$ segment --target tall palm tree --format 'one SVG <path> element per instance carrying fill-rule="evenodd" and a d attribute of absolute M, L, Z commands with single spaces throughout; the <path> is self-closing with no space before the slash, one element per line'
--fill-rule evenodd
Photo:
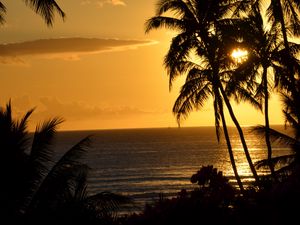
<path fill-rule="evenodd" d="M 269 91 L 274 87 L 278 87 L 279 89 L 288 87 L 290 83 L 287 78 L 289 73 L 285 59 L 287 50 L 281 37 L 281 33 L 278 26 L 272 26 L 268 29 L 262 18 L 258 5 L 254 4 L 251 8 L 252 9 L 249 13 L 248 17 L 244 25 L 240 27 L 240 30 L 244 45 L 248 48 L 248 60 L 236 70 L 236 77 L 235 81 L 243 82 L 243 78 L 256 80 L 260 79 L 260 84 L 256 91 L 256 96 L 260 101 L 264 100 L 265 134 L 265 140 L 267 147 L 269 166 L 271 173 L 274 178 L 274 168 L 272 164 L 272 150 L 269 131 L 270 130 L 269 119 Z M 288 42 L 291 50 L 289 65 L 292 65 L 295 71 L 299 70 L 298 61 L 295 56 L 299 51 L 300 47 L 297 43 Z M 271 79 L 274 82 L 270 82 Z"/>
<path fill-rule="evenodd" d="M 52 26 L 54 21 L 55 13 L 56 11 L 63 20 L 65 18 L 65 14 L 63 10 L 60 7 L 55 0 L 23 0 L 27 6 L 28 6 L 34 10 L 38 15 L 42 16 L 42 17 L 47 25 L 48 26 Z M 5 5 L 0 2 L 0 23 L 4 24 L 5 20 L 4 15 L 6 13 L 6 9 Z"/>
<path fill-rule="evenodd" d="M 236 118 L 223 85 L 226 80 L 228 62 L 226 63 L 227 56 L 222 38 L 222 33 L 219 28 L 222 23 L 227 24 L 234 24 L 235 21 L 223 20 L 229 9 L 228 1 L 208 0 L 160 0 L 157 5 L 156 16 L 148 20 L 146 24 L 146 32 L 163 27 L 177 30 L 179 34 L 172 40 L 169 51 L 166 56 L 164 63 L 170 79 L 170 88 L 175 78 L 186 73 L 188 74 L 186 81 L 172 111 L 177 115 L 177 119 L 187 116 L 190 111 L 195 108 L 201 108 L 210 95 L 214 98 L 215 121 L 218 138 L 220 119 L 223 124 L 223 128 L 230 156 L 231 162 L 235 175 L 240 187 L 242 186 L 235 165 L 222 105 L 224 102 L 229 112 L 231 117 L 238 130 L 247 159 L 252 172 L 255 179 L 258 184 L 259 179 L 251 159 L 246 143 L 243 132 Z M 198 65 L 192 61 L 190 56 L 194 53 L 198 58 Z M 165 15 L 165 13 L 173 13 L 172 16 Z M 248 94 L 241 89 L 242 94 Z"/>
<path fill-rule="evenodd" d="M 182 87 L 179 95 L 173 107 L 173 111 L 177 118 L 178 123 L 180 124 L 181 120 L 185 117 L 194 109 L 198 110 L 202 108 L 206 100 L 211 97 L 213 98 L 213 102 L 215 119 L 215 123 L 217 138 L 219 142 L 220 139 L 220 130 L 221 126 L 220 124 L 221 122 L 227 146 L 231 164 L 236 179 L 239 187 L 242 192 L 244 191 L 243 185 L 239 176 L 235 161 L 226 121 L 224 114 L 223 105 L 223 99 L 219 90 L 215 87 L 217 82 L 212 69 L 205 69 L 198 65 L 194 63 L 187 73 L 187 76 L 185 84 Z M 193 64 L 193 63 L 189 61 L 185 61 L 180 64 Z"/>
<path fill-rule="evenodd" d="M 282 100 L 284 106 L 283 113 L 286 120 L 286 124 L 288 124 L 290 129 L 291 129 L 292 133 L 288 135 L 280 132 L 270 128 L 270 134 L 272 141 L 277 142 L 285 146 L 289 146 L 292 151 L 290 154 L 278 156 L 271 158 L 275 166 L 276 164 L 278 168 L 275 173 L 284 178 L 288 175 L 295 173 L 299 176 L 300 168 L 300 114 L 300 82 L 298 78 L 296 81 L 296 89 L 297 97 L 286 92 L 281 92 Z M 257 168 L 265 167 L 268 166 L 268 160 L 261 160 L 255 163 Z M 254 131 L 259 134 L 263 134 L 264 126 L 259 126 L 254 128 Z"/>

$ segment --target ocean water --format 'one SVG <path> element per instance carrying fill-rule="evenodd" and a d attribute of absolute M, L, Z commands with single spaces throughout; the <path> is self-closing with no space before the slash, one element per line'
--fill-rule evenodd
<path fill-rule="evenodd" d="M 86 156 L 85 160 L 91 169 L 88 181 L 88 193 L 92 195 L 104 191 L 108 191 L 132 197 L 138 207 L 143 207 L 144 203 L 157 199 L 160 193 L 175 195 L 182 189 L 190 190 L 196 187 L 196 184 L 191 184 L 190 179 L 193 174 L 203 166 L 212 165 L 222 172 L 234 183 L 233 174 L 226 146 L 226 143 L 222 135 L 220 144 L 217 142 L 214 127 L 193 127 L 189 128 L 167 128 L 145 129 L 106 130 L 88 131 L 80 131 L 58 132 L 58 136 L 56 140 L 56 147 L 58 155 L 64 152 L 83 138 L 92 134 L 92 145 Z M 232 144 L 239 173 L 245 181 L 250 179 L 251 173 L 242 148 L 240 143 L 238 134 L 234 128 L 229 128 Z M 243 128 L 249 149 L 253 162 L 266 158 L 267 154 L 263 136 L 258 136 L 252 132 L 247 128 Z M 275 156 L 290 153 L 289 147 L 273 144 L 273 155 Z M 261 174 L 267 171 L 260 171 Z"/>

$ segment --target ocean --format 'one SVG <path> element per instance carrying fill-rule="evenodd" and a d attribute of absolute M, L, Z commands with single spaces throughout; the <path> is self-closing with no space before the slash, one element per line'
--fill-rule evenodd
<path fill-rule="evenodd" d="M 159 194 L 164 194 L 168 196 L 176 195 L 182 189 L 190 190 L 198 186 L 191 183 L 189 178 L 203 166 L 212 165 L 220 171 L 234 183 L 234 179 L 225 141 L 222 135 L 220 144 L 217 142 L 214 127 L 190 127 L 188 128 L 166 128 L 132 129 L 103 130 L 85 131 L 69 131 L 59 132 L 56 141 L 56 147 L 59 156 L 83 138 L 92 134 L 92 145 L 85 158 L 85 161 L 91 169 L 88 181 L 88 192 L 90 195 L 105 191 L 122 194 L 132 198 L 137 208 L 141 210 L 145 203 L 149 203 L 158 198 Z M 251 180 L 251 173 L 235 128 L 231 127 L 229 130 L 238 170 L 244 181 Z M 243 127 L 248 146 L 253 162 L 267 157 L 266 147 L 263 136 L 259 136 L 252 132 L 250 128 Z M 290 153 L 290 148 L 273 143 L 273 155 L 276 156 Z M 259 173 L 264 173 L 267 171 L 259 171 Z M 278 130 L 283 128 L 278 126 Z"/>

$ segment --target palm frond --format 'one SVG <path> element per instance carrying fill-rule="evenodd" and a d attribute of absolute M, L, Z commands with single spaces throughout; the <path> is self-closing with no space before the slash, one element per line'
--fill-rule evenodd
<path fill-rule="evenodd" d="M 30 6 L 36 13 L 42 16 L 48 26 L 52 26 L 55 14 L 55 12 L 57 12 L 63 20 L 65 18 L 65 14 L 63 10 L 60 7 L 55 0 L 24 0 L 26 5 Z"/>
<path fill-rule="evenodd" d="M 18 122 L 13 119 L 12 112 L 11 100 L 7 103 L 5 108 L 0 107 L 0 142 L 3 150 L 6 150 L 2 153 L 10 156 L 15 158 L 10 160 L 16 160 L 16 157 L 23 155 L 25 151 L 27 146 L 23 146 L 22 143 L 26 143 L 27 137 L 27 133 L 24 132 L 17 129 L 18 127 Z"/>
<path fill-rule="evenodd" d="M 210 84 L 201 82 L 201 83 L 196 79 L 194 79 L 184 84 L 181 89 L 180 94 L 177 98 L 173 107 L 173 112 L 176 116 L 178 124 L 180 124 L 181 120 L 187 117 L 192 110 L 193 108 L 198 109 L 202 108 L 205 102 L 209 97 L 210 93 Z"/>
<path fill-rule="evenodd" d="M 93 211 L 101 217 L 106 217 L 107 215 L 112 216 L 116 215 L 121 208 L 121 207 L 125 205 L 132 204 L 132 200 L 129 198 L 125 196 L 108 192 L 102 192 L 95 195 L 87 197 L 85 204 L 86 204 L 88 209 Z"/>
<path fill-rule="evenodd" d="M 298 12 L 299 12 L 299 8 L 298 4 L 293 1 L 287 0 L 288 1 L 283 1 L 283 9 L 284 15 L 286 19 L 292 25 L 289 25 L 293 28 L 291 29 L 293 34 L 297 36 L 298 34 L 299 36 L 300 29 L 299 31 L 300 25 L 299 27 L 300 22 Z"/>
<path fill-rule="evenodd" d="M 190 36 L 186 33 L 182 33 L 173 38 L 168 52 L 164 59 L 164 65 L 167 71 L 167 73 L 169 77 L 169 87 L 170 91 L 172 88 L 172 84 L 176 77 L 180 75 L 182 75 L 189 71 L 192 67 L 196 66 L 195 63 L 194 63 L 189 60 L 188 61 L 189 57 L 191 51 L 194 46 L 194 40 L 190 38 Z"/>
<path fill-rule="evenodd" d="M 48 199 L 56 197 L 58 201 L 59 200 L 68 198 L 68 196 L 74 196 L 74 180 L 80 173 L 84 174 L 81 170 L 86 170 L 86 165 L 80 162 L 80 161 L 90 145 L 90 137 L 86 137 L 79 142 L 70 149 L 62 156 L 58 162 L 57 161 L 40 184 L 38 191 L 35 194 L 31 202 L 31 207 L 37 207 L 40 203 L 45 204 L 50 200 Z M 57 195 L 61 196 L 60 199 Z"/>
<path fill-rule="evenodd" d="M 5 6 L 1 1 L 0 4 L 0 24 L 4 24 L 5 22 L 6 7 Z"/>
<path fill-rule="evenodd" d="M 3 121 L 5 121 L 8 126 L 10 126 L 10 128 L 11 130 L 13 126 L 12 113 L 11 100 L 8 100 L 10 101 L 6 104 L 6 108 L 4 110 L 1 106 L 0 114 L 2 122 Z"/>
<path fill-rule="evenodd" d="M 151 18 L 145 22 L 145 33 L 149 33 L 152 30 L 162 28 L 172 29 L 173 30 L 180 31 L 184 28 L 185 30 L 183 21 L 178 19 L 169 17 L 162 16 L 158 16 Z"/>
<path fill-rule="evenodd" d="M 14 135 L 15 136 L 14 141 L 20 153 L 25 153 L 26 149 L 27 151 L 29 146 L 29 141 L 30 139 L 28 135 L 29 133 L 27 130 L 27 126 L 29 117 L 30 117 L 34 110 L 35 109 L 32 109 L 25 113 L 25 114 L 21 119 L 20 121 L 14 121 L 14 124 L 12 132 Z"/>
<path fill-rule="evenodd" d="M 256 109 L 260 111 L 262 111 L 262 104 L 260 100 L 261 99 L 257 99 L 257 95 L 255 96 L 249 88 L 246 88 L 238 84 L 236 84 L 233 90 L 235 91 L 230 90 L 229 94 L 234 97 L 235 101 L 238 103 L 242 102 L 241 101 L 249 103 Z"/>
<path fill-rule="evenodd" d="M 187 2 L 180 0 L 161 0 L 157 3 L 156 8 L 156 15 L 161 15 L 167 12 L 173 12 L 179 17 L 195 18 L 196 19 L 194 16 L 195 15 L 193 11 L 192 5 Z"/>
<path fill-rule="evenodd" d="M 81 160 L 88 150 L 91 144 L 91 136 L 87 136 L 87 137 L 83 139 L 75 145 L 62 156 L 60 160 L 56 163 L 56 166 L 65 165 L 69 164 L 73 162 L 78 162 L 76 161 Z"/>
<path fill-rule="evenodd" d="M 287 135 L 275 130 L 271 128 L 269 130 L 270 137 L 273 142 L 277 142 L 281 144 L 283 144 L 289 146 L 293 146 L 296 144 L 297 140 Z M 253 132 L 259 135 L 260 136 L 264 136 L 265 134 L 265 126 L 261 125 L 260 125 L 252 128 L 252 132 Z"/>
<path fill-rule="evenodd" d="M 18 122 L 16 126 L 18 130 L 22 130 L 24 132 L 26 129 L 27 131 L 27 126 L 28 120 L 32 113 L 34 112 L 35 108 L 32 109 L 26 112 L 22 119 L 21 118 L 20 122 Z"/>
<path fill-rule="evenodd" d="M 233 16 L 236 17 L 240 17 L 242 13 L 246 13 L 251 9 L 250 6 L 252 2 L 251 0 L 233 0 L 235 1 L 231 1 L 229 5 L 230 7 L 230 11 L 231 11 Z"/>
<path fill-rule="evenodd" d="M 278 177 L 280 176 L 281 178 L 285 178 L 289 175 L 291 175 L 295 170 L 296 165 L 297 167 L 295 160 L 292 160 L 289 164 L 285 164 L 285 166 L 283 166 L 279 169 L 275 171 L 276 176 Z"/>
<path fill-rule="evenodd" d="M 276 157 L 273 157 L 271 160 L 272 164 L 275 165 L 279 166 L 282 165 L 287 165 L 292 163 L 295 159 L 296 155 L 294 154 L 290 154 L 288 155 L 284 155 Z M 254 166 L 258 169 L 265 168 L 263 169 L 268 169 L 269 167 L 269 163 L 268 159 L 262 159 L 264 160 L 260 160 L 256 162 L 255 162 Z"/>
<path fill-rule="evenodd" d="M 31 150 L 30 155 L 32 161 L 37 161 L 41 163 L 43 163 L 51 161 L 52 153 L 51 144 L 52 146 L 54 136 L 56 132 L 57 126 L 63 122 L 64 120 L 61 118 L 57 117 L 44 122 L 36 127 L 36 130 L 34 134 L 32 146 Z"/>
<path fill-rule="evenodd" d="M 53 153 L 52 144 L 54 136 L 56 133 L 56 129 L 59 124 L 64 121 L 60 118 L 54 118 L 49 120 L 42 123 L 42 124 L 37 126 L 33 139 L 31 149 L 29 156 L 28 170 L 26 187 L 27 191 L 25 194 L 23 203 L 21 207 L 24 211 L 27 209 L 39 188 L 43 180 L 49 171 L 49 165 L 51 165 Z M 28 114 L 23 118 L 25 119 Z M 29 110 L 29 115 L 31 114 Z"/>
<path fill-rule="evenodd" d="M 75 177 L 73 187 L 74 191 L 74 195 L 73 200 L 74 198 L 76 202 L 77 201 L 81 202 L 85 200 L 86 200 L 87 196 L 87 180 L 88 170 L 89 170 L 88 166 L 84 165 L 83 164 L 81 169 L 80 169 Z"/>

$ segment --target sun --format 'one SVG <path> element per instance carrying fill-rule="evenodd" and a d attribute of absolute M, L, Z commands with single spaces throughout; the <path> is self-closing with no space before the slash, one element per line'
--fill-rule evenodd
<path fill-rule="evenodd" d="M 248 52 L 247 50 L 236 48 L 238 49 L 234 49 L 231 54 L 231 56 L 237 63 L 241 63 L 247 60 L 248 58 Z"/>

